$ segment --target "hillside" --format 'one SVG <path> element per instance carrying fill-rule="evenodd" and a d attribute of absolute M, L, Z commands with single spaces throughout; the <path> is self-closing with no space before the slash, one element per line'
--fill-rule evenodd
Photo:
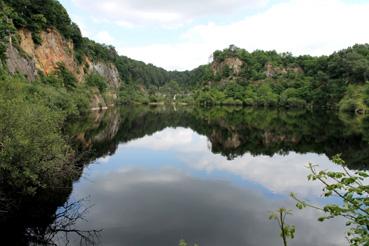
<path fill-rule="evenodd" d="M 92 92 L 92 107 L 105 106 L 112 104 L 116 101 L 119 90 L 124 83 L 129 84 L 133 82 L 147 87 L 148 85 L 157 86 L 170 80 L 172 75 L 163 69 L 142 63 L 117 54 L 114 47 L 100 44 L 83 37 L 77 25 L 71 21 L 66 11 L 60 3 L 54 0 L 40 1 L 31 1 L 17 0 L 8 2 L 0 1 L 1 12 L 0 33 L 0 57 L 3 69 L 13 75 L 19 74 L 29 81 L 40 80 L 43 76 L 52 77 L 56 75 L 62 70 L 71 74 L 72 83 L 91 85 L 101 90 Z M 101 88 L 107 88 L 108 93 L 104 93 Z"/>
<path fill-rule="evenodd" d="M 369 101 L 369 88 L 368 84 L 369 68 L 369 44 L 352 46 L 328 56 L 315 57 L 309 56 L 300 56 L 296 57 L 289 53 L 278 54 L 274 51 L 262 51 L 258 50 L 251 53 L 232 45 L 226 49 L 214 52 L 212 63 L 202 68 L 206 76 L 201 80 L 202 84 L 194 97 L 199 103 L 208 105 L 217 104 L 232 104 L 253 106 L 298 107 L 339 109 L 343 111 L 355 111 L 361 113 L 368 111 Z"/>
<path fill-rule="evenodd" d="M 190 71 L 181 72 L 169 71 L 118 54 L 114 47 L 98 43 L 83 37 L 77 25 L 72 22 L 63 6 L 56 0 L 41 1 L 19 0 L 7 2 L 0 0 L 1 11 L 0 28 L 0 56 L 3 75 L 25 79 L 43 87 L 51 86 L 51 90 L 63 90 L 68 94 L 77 94 L 78 98 L 83 98 L 84 106 L 78 99 L 77 107 L 103 108 L 114 104 L 178 102 L 205 105 L 229 105 L 317 108 L 339 109 L 343 111 L 355 111 L 361 113 L 368 111 L 369 88 L 367 83 L 369 74 L 369 44 L 357 45 L 328 56 L 315 57 L 309 56 L 294 56 L 289 53 L 278 54 L 274 51 L 264 51 L 258 50 L 250 53 L 233 45 L 226 49 L 214 52 L 212 62 Z"/>

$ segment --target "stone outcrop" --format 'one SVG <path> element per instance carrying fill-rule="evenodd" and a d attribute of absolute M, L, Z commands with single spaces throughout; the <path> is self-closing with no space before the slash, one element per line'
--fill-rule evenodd
<path fill-rule="evenodd" d="M 7 48 L 7 49 L 5 54 L 7 58 L 6 63 L 8 70 L 11 74 L 14 74 L 19 73 L 23 75 L 27 78 L 27 80 L 31 81 L 36 79 L 37 73 L 36 66 L 34 60 L 31 59 L 21 55 L 19 51 L 14 47 L 10 44 Z"/>
<path fill-rule="evenodd" d="M 220 83 L 225 83 L 238 78 L 242 77 L 241 71 L 247 64 L 242 60 L 236 56 L 232 57 L 228 57 L 221 61 L 214 61 L 211 65 L 211 70 L 214 76 L 220 76 Z M 292 65 L 284 67 L 285 66 L 277 66 L 272 64 L 268 62 L 265 66 L 265 74 L 267 78 L 272 78 L 277 76 L 284 75 L 292 73 L 296 74 L 300 74 L 305 73 L 301 67 Z"/>
<path fill-rule="evenodd" d="M 96 73 L 105 78 L 109 83 L 110 87 L 114 88 L 115 89 L 119 88 L 120 82 L 120 76 L 118 71 L 115 65 L 107 63 L 100 63 L 102 62 L 93 63 L 89 62 L 89 73 L 95 72 Z"/>
<path fill-rule="evenodd" d="M 39 33 L 42 41 L 40 45 L 35 44 L 32 37 L 32 34 L 29 30 L 23 29 L 18 30 L 19 42 L 19 48 L 14 47 L 10 39 L 8 47 L 6 51 L 6 65 L 9 72 L 13 74 L 19 73 L 25 76 L 27 80 L 32 81 L 36 79 L 39 73 L 49 75 L 55 72 L 60 64 L 64 65 L 66 69 L 74 75 L 80 83 L 83 83 L 85 76 L 92 73 L 96 73 L 103 77 L 107 82 L 110 89 L 106 94 L 104 99 L 97 89 L 91 97 L 91 107 L 96 109 L 105 108 L 113 105 L 117 98 L 116 93 L 121 84 L 120 74 L 116 66 L 112 63 L 96 61 L 92 61 L 87 57 L 84 58 L 84 62 L 80 65 L 75 58 L 75 51 L 73 42 L 64 38 L 57 30 L 51 28 L 47 30 Z"/>
<path fill-rule="evenodd" d="M 265 75 L 269 78 L 271 78 L 275 76 L 288 74 L 289 73 L 294 73 L 299 74 L 303 73 L 303 71 L 300 67 L 296 66 L 285 67 L 275 66 L 270 63 L 267 63 L 265 66 Z"/>
<path fill-rule="evenodd" d="M 46 75 L 53 73 L 57 68 L 59 63 L 63 63 L 66 68 L 80 81 L 83 79 L 84 74 L 83 67 L 78 64 L 75 60 L 74 47 L 72 42 L 65 40 L 59 32 L 53 29 L 49 29 L 40 33 L 42 41 L 41 45 L 36 45 L 32 38 L 32 33 L 29 31 L 24 29 L 20 29 L 18 33 L 20 37 L 20 47 L 27 55 L 33 59 L 36 65 L 36 69 L 42 72 Z"/>
<path fill-rule="evenodd" d="M 95 72 L 105 78 L 111 88 L 115 90 L 119 88 L 121 81 L 118 70 L 114 64 L 110 63 L 98 62 L 100 61 L 92 62 L 86 56 L 83 64 L 78 64 L 75 58 L 75 51 L 73 42 L 65 39 L 59 32 L 54 29 L 49 29 L 40 33 L 40 35 L 42 42 L 40 45 L 36 45 L 32 38 L 32 34 L 29 30 L 23 29 L 18 30 L 18 36 L 20 37 L 19 44 L 20 51 L 10 45 L 7 50 L 7 59 L 6 63 L 9 71 L 14 74 L 17 72 L 24 75 L 30 81 L 35 80 L 39 71 L 47 75 L 52 74 L 57 68 L 60 63 L 61 63 L 76 77 L 78 81 L 82 82 L 86 74 L 89 74 Z M 83 69 L 88 66 L 88 69 Z"/>
<path fill-rule="evenodd" d="M 225 68 L 228 67 L 231 71 L 231 75 L 236 76 L 240 75 L 242 67 L 244 64 L 244 63 L 240 58 L 236 57 L 227 57 L 229 58 L 225 58 L 224 61 L 220 62 L 213 62 L 213 63 L 211 67 L 214 75 L 220 73 L 222 74 Z"/>

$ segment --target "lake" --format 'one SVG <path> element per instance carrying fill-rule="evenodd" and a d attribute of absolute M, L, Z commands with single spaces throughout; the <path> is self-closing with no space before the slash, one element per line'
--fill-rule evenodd
<path fill-rule="evenodd" d="M 23 202 L 17 213 L 10 214 L 6 225 L 1 225 L 2 231 L 24 243 L 38 237 L 60 245 L 80 245 L 81 234 L 87 244 L 141 246 L 157 245 L 164 246 L 177 246 L 180 239 L 185 239 L 190 245 L 215 246 L 282 245 L 277 223 L 268 219 L 270 212 L 282 207 L 293 209 L 293 214 L 287 217 L 287 222 L 296 226 L 296 236 L 288 245 L 345 245 L 344 221 L 336 219 L 322 223 L 317 221 L 320 213 L 310 209 L 298 210 L 289 195 L 293 191 L 298 197 L 319 205 L 331 202 L 321 198 L 321 184 L 306 179 L 309 172 L 306 166 L 309 162 L 319 165 L 321 169 L 340 170 L 330 159 L 340 152 L 350 169 L 365 169 L 369 158 L 369 121 L 364 118 L 336 114 L 329 112 L 315 113 L 307 111 L 292 111 L 240 108 L 195 108 L 174 106 L 152 107 L 141 107 L 137 106 L 92 113 L 89 117 L 69 122 L 64 128 L 65 135 L 70 137 L 71 143 L 77 154 L 78 168 L 73 182 L 44 193 Z"/>

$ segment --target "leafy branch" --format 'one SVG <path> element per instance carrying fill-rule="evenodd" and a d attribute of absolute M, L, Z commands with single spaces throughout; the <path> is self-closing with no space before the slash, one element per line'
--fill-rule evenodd
<path fill-rule="evenodd" d="M 347 238 L 351 246 L 369 245 L 369 178 L 369 173 L 366 171 L 350 171 L 345 167 L 345 163 L 339 155 L 333 157 L 333 162 L 342 168 L 342 172 L 336 172 L 325 170 L 318 170 L 316 165 L 309 163 L 308 168 L 311 172 L 308 176 L 308 180 L 313 181 L 318 181 L 324 185 L 322 196 L 327 197 L 338 197 L 343 203 L 333 204 L 329 204 L 322 207 L 317 206 L 300 199 L 293 193 L 291 193 L 291 197 L 297 202 L 296 207 L 302 209 L 307 207 L 319 210 L 326 214 L 317 219 L 322 222 L 328 219 L 339 217 L 344 217 L 346 220 L 347 232 Z"/>
<path fill-rule="evenodd" d="M 271 212 L 269 218 L 269 220 L 273 220 L 277 221 L 279 227 L 281 232 L 280 236 L 281 236 L 283 240 L 284 246 L 287 246 L 288 244 L 288 238 L 293 239 L 295 234 L 295 226 L 293 225 L 289 225 L 286 223 L 286 219 L 287 215 L 292 215 L 292 211 L 288 209 L 284 208 L 280 208 L 275 212 Z"/>

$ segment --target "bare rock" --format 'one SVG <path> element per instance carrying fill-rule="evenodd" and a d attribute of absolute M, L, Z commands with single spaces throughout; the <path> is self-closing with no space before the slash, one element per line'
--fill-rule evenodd
<path fill-rule="evenodd" d="M 21 55 L 19 51 L 14 47 L 11 45 L 9 45 L 6 51 L 6 63 L 8 70 L 11 74 L 15 74 L 18 73 L 24 75 L 27 79 L 27 80 L 31 81 L 35 80 L 37 75 L 37 71 L 36 66 L 34 60 L 27 58 L 26 57 Z"/>

